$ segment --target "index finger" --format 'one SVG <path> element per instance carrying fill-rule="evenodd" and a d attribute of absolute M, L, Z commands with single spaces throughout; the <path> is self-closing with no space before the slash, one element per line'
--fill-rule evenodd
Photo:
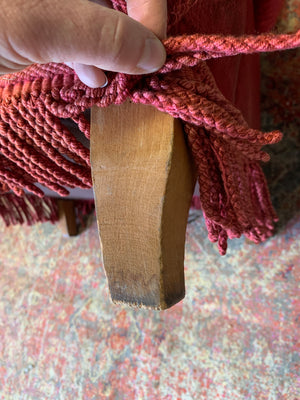
<path fill-rule="evenodd" d="M 166 38 L 167 24 L 167 0 L 127 0 L 127 7 L 128 15 L 132 18 L 136 20 L 141 23 L 155 34 L 162 40 Z"/>

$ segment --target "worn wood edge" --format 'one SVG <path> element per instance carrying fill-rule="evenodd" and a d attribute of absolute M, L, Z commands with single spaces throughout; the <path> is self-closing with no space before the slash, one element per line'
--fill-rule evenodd
<path fill-rule="evenodd" d="M 161 269 L 165 265 L 173 261 L 166 259 L 171 253 L 166 247 L 172 247 L 172 244 L 167 236 L 171 225 L 173 229 L 183 236 L 182 237 L 176 236 L 177 241 L 181 242 L 179 247 L 182 251 L 181 256 L 182 269 L 180 265 L 175 269 L 175 273 L 183 275 L 177 278 L 184 283 L 180 292 L 174 293 L 172 297 L 166 297 L 170 291 L 166 289 L 168 277 L 162 273 L 160 274 L 161 280 L 161 303 L 164 309 L 170 308 L 184 298 L 186 292 L 185 288 L 184 265 L 185 251 L 186 229 L 188 221 L 188 216 L 193 194 L 196 181 L 196 170 L 186 141 L 182 123 L 179 119 L 174 119 L 174 132 L 172 142 L 172 150 L 168 163 L 168 179 L 165 188 L 165 193 L 162 214 L 161 229 L 160 233 L 161 237 Z M 174 202 L 177 206 L 176 216 L 179 218 L 174 218 Z M 181 181 L 177 182 L 180 175 Z M 186 172 L 183 176 L 181 172 Z M 169 213 L 171 209 L 173 213 Z M 176 257 L 177 261 L 180 258 Z"/>
<path fill-rule="evenodd" d="M 113 304 L 118 305 L 128 306 L 131 308 L 145 309 L 150 310 L 159 311 L 163 311 L 168 309 L 175 305 L 184 299 L 185 295 L 185 290 L 182 295 L 182 297 L 177 297 L 175 301 L 171 303 L 172 302 L 166 303 L 165 301 L 161 301 L 159 306 L 151 305 L 146 305 L 141 303 L 118 300 L 114 299 L 110 296 L 110 299 Z"/>

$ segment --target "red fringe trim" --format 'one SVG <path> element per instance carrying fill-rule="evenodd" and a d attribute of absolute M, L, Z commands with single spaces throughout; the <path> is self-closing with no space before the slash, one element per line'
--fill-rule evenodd
<path fill-rule="evenodd" d="M 0 195 L 0 215 L 7 226 L 21 224 L 25 224 L 32 225 L 39 222 L 48 222 L 54 223 L 59 220 L 58 209 L 56 200 L 48 197 L 41 198 L 33 195 L 25 195 L 19 197 L 12 193 L 5 193 Z"/>
<path fill-rule="evenodd" d="M 23 194 L 20 197 L 13 193 L 2 193 L 0 196 L 0 215 L 5 223 L 6 226 L 22 224 L 32 225 L 41 222 L 47 222 L 56 223 L 59 219 L 59 213 L 58 209 L 57 198 L 45 197 L 41 198 L 33 195 Z M 94 199 L 88 200 L 75 200 L 74 205 L 76 218 L 78 225 L 82 228 L 86 228 L 86 217 L 92 213 L 95 210 Z"/>

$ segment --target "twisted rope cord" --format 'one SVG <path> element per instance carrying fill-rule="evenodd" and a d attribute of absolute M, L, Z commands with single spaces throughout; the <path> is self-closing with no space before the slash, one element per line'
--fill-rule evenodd
<path fill-rule="evenodd" d="M 300 30 L 295 33 L 285 34 L 280 34 L 268 33 L 257 35 L 244 35 L 239 37 L 230 35 L 226 36 L 220 35 L 203 35 L 199 34 L 178 36 L 169 38 L 164 41 L 167 53 L 172 55 L 172 70 L 174 70 L 173 62 L 178 62 L 178 65 L 194 66 L 201 60 L 205 60 L 213 58 L 217 58 L 227 56 L 233 56 L 239 54 L 253 54 L 259 52 L 271 52 L 296 48 L 300 46 Z M 166 63 L 161 71 L 167 71 L 168 62 Z"/>
<path fill-rule="evenodd" d="M 168 56 L 165 65 L 155 74 L 143 76 L 131 76 L 119 73 L 108 73 L 109 85 L 101 89 L 90 89 L 83 84 L 69 67 L 63 64 L 34 65 L 19 73 L 7 75 L 0 79 L 0 182 L 2 191 L 12 190 L 20 197 L 24 188 L 42 197 L 42 192 L 33 183 L 38 182 L 62 195 L 69 194 L 65 186 L 87 188 L 92 186 L 90 171 L 89 151 L 64 127 L 61 119 L 70 118 L 76 123 L 83 134 L 89 139 L 90 125 L 83 112 L 94 105 L 105 108 L 111 104 L 120 104 L 129 98 L 134 102 L 152 105 L 158 109 L 184 121 L 184 127 L 195 163 L 198 169 L 201 202 L 210 241 L 218 241 L 220 254 L 226 254 L 227 238 L 236 238 L 244 234 L 253 241 L 259 242 L 272 235 L 273 223 L 277 217 L 272 207 L 263 173 L 257 161 L 268 161 L 269 155 L 261 150 L 261 146 L 278 142 L 283 135 L 277 131 L 264 133 L 249 127 L 242 115 L 220 92 L 210 71 L 204 60 L 212 58 L 299 47 L 300 43 L 300 30 L 294 34 L 282 35 L 267 34 L 256 36 L 193 35 L 170 38 L 164 42 Z M 125 8 L 118 2 L 121 12 Z"/>

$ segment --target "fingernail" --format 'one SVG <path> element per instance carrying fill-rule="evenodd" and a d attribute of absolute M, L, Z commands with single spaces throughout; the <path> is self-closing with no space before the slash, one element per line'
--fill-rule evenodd
<path fill-rule="evenodd" d="M 108 84 L 108 79 L 106 75 L 105 76 L 105 83 L 101 86 L 99 86 L 99 88 L 103 88 L 107 86 Z"/>
<path fill-rule="evenodd" d="M 150 39 L 146 39 L 143 55 L 138 63 L 137 67 L 144 71 L 145 73 L 149 73 L 154 72 L 161 68 L 165 61 L 166 53 L 163 44 L 157 39 L 148 38 Z"/>

